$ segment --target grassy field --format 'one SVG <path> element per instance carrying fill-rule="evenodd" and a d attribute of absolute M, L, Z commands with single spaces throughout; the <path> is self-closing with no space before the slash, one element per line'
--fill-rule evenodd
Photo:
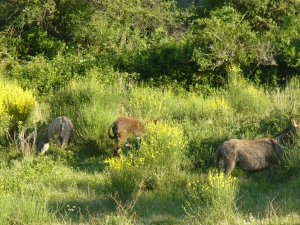
<path fill-rule="evenodd" d="M 285 149 L 285 153 L 273 177 L 269 179 L 266 171 L 249 173 L 236 168 L 230 177 L 217 173 L 215 165 L 215 152 L 218 145 L 229 138 L 238 138 L 251 139 L 271 136 L 283 130 L 288 124 L 291 116 L 299 120 L 300 92 L 297 80 L 293 80 L 285 89 L 266 90 L 233 74 L 225 88 L 211 89 L 203 93 L 187 92 L 181 89 L 160 89 L 152 87 L 132 85 L 129 89 L 120 84 L 111 84 L 92 78 L 72 83 L 53 97 L 40 102 L 48 111 L 46 121 L 59 115 L 65 115 L 72 119 L 76 127 L 78 141 L 64 150 L 53 144 L 45 155 L 33 154 L 25 156 L 14 146 L 2 150 L 0 169 L 0 224 L 300 224 L 300 186 L 299 142 Z M 124 146 L 121 158 L 113 158 L 114 142 L 107 137 L 107 127 L 121 114 L 149 121 L 159 119 L 160 123 L 156 124 L 150 122 L 138 148 L 135 138 L 129 138 L 130 146 Z"/>
<path fill-rule="evenodd" d="M 254 139 L 272 137 L 282 131 L 295 119 L 300 125 L 300 22 L 299 18 L 300 0 L 279 1 L 275 0 L 204 0 L 198 1 L 184 0 L 7 0 L 0 3 L 0 225 L 112 224 L 161 224 L 220 224 L 227 225 L 253 224 L 300 224 L 300 170 L 299 133 L 292 145 L 283 146 L 284 153 L 271 178 L 267 171 L 247 172 L 237 168 L 228 176 L 217 171 L 215 154 L 219 145 L 229 139 Z M 119 116 L 138 118 L 146 124 L 145 132 L 140 140 L 130 136 L 119 157 L 113 157 L 116 143 L 108 136 L 108 129 Z M 59 116 L 67 116 L 74 123 L 76 139 L 62 150 L 58 140 L 51 140 L 49 149 L 44 155 L 40 152 L 49 124 Z M 273 141 L 272 148 L 278 149 Z"/>

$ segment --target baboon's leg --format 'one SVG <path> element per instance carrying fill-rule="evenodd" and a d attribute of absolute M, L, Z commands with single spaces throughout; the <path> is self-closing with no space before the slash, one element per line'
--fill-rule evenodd
<path fill-rule="evenodd" d="M 69 135 L 70 134 L 67 134 L 61 138 L 61 148 L 63 149 L 68 145 Z"/>
<path fill-rule="evenodd" d="M 218 172 L 222 172 L 220 171 L 224 172 L 226 170 L 227 166 L 226 160 L 224 159 L 220 159 L 218 164 L 217 165 Z"/>
<path fill-rule="evenodd" d="M 116 147 L 114 151 L 114 155 L 115 157 L 119 156 L 120 151 L 121 153 L 121 148 L 117 146 Z"/>
<path fill-rule="evenodd" d="M 230 174 L 233 170 L 235 167 L 235 160 L 231 159 L 226 159 L 225 163 L 226 161 L 225 172 L 226 174 Z"/>
<path fill-rule="evenodd" d="M 61 126 L 61 134 L 60 132 L 61 138 L 61 148 L 65 148 L 65 147 L 68 143 L 68 141 L 70 137 L 70 130 L 67 126 L 66 123 L 63 123 Z"/>
<path fill-rule="evenodd" d="M 116 136 L 116 147 L 114 152 L 114 156 L 120 155 L 119 154 L 121 151 L 121 147 L 126 141 L 128 137 L 129 136 L 127 132 L 124 131 L 122 132 L 123 131 L 119 132 Z"/>
<path fill-rule="evenodd" d="M 120 132 L 118 135 L 118 146 L 120 147 L 125 144 L 127 140 L 129 135 L 128 134 L 127 132 Z"/>
<path fill-rule="evenodd" d="M 50 140 L 50 139 L 54 137 L 56 131 L 55 127 L 50 125 L 48 129 L 48 135 L 47 133 L 48 137 L 47 136 L 48 140 L 49 142 Z"/>
<path fill-rule="evenodd" d="M 216 154 L 216 166 L 218 171 L 220 172 L 220 162 L 221 156 L 219 148 L 218 147 Z"/>
<path fill-rule="evenodd" d="M 121 151 L 121 147 L 119 145 L 119 139 L 117 134 L 115 134 L 115 140 L 116 146 L 114 150 L 114 156 L 118 156 L 120 151 Z"/>
<path fill-rule="evenodd" d="M 63 149 L 67 146 L 68 142 L 68 139 L 62 139 L 61 149 L 62 148 Z"/>

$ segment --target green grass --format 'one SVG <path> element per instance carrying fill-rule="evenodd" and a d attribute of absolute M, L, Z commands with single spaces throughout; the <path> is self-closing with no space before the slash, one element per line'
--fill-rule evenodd
<path fill-rule="evenodd" d="M 109 177 L 106 173 L 98 172 L 98 168 L 94 168 L 95 172 L 86 172 L 48 159 L 47 163 L 43 159 L 38 163 L 48 167 L 50 162 L 53 166 L 52 170 L 32 177 L 25 175 L 34 172 L 38 173 L 38 168 L 29 167 L 25 164 L 20 167 L 16 165 L 1 168 L 1 174 L 8 170 L 13 174 L 22 169 L 24 175 L 18 177 L 19 189 L 6 187 L 13 182 L 13 177 L 7 184 L 2 183 L 1 190 L 1 224 L 13 224 L 17 223 L 34 224 L 82 224 L 86 223 L 105 224 L 113 220 L 124 221 L 119 218 L 108 218 L 115 216 L 124 216 L 122 211 L 118 211 L 117 204 L 110 198 L 106 189 Z M 300 195 L 297 191 L 300 184 L 299 175 L 277 181 L 268 181 L 266 173 L 242 173 L 238 169 L 234 175 L 238 181 L 238 194 L 235 205 L 234 220 L 239 221 L 243 218 L 259 224 L 294 224 L 299 219 L 300 203 Z M 185 212 L 183 208 L 188 197 L 187 188 L 187 183 L 192 180 L 192 174 L 182 173 L 175 177 L 168 177 L 163 187 L 156 190 L 143 190 L 137 199 L 132 198 L 117 203 L 125 206 L 129 203 L 134 202 L 133 207 L 126 211 L 126 219 L 134 221 L 134 224 L 185 224 Z M 35 185 L 29 185 L 34 181 Z"/>
<path fill-rule="evenodd" d="M 23 156 L 13 146 L 1 149 L 0 178 L 0 193 L 1 199 L 0 224 L 189 224 L 193 223 L 214 224 L 300 224 L 300 195 L 298 191 L 300 183 L 299 142 L 287 149 L 285 154 L 272 179 L 268 180 L 267 171 L 253 173 L 235 169 L 231 175 L 238 180 L 234 189 L 216 189 L 212 192 L 205 192 L 201 187 L 207 183 L 209 171 L 215 170 L 215 150 L 220 143 L 231 138 L 242 138 L 251 139 L 272 136 L 287 126 L 290 117 L 296 115 L 300 106 L 298 85 L 289 84 L 288 89 L 277 91 L 265 90 L 244 80 L 237 84 L 232 81 L 225 89 L 217 89 L 208 96 L 195 93 L 176 92 L 172 90 L 163 91 L 154 88 L 133 86 L 131 91 L 122 90 L 118 85 L 104 84 L 94 79 L 72 83 L 48 102 L 51 115 L 65 114 L 73 119 L 78 133 L 77 141 L 64 150 L 52 145 L 46 155 Z M 111 165 L 107 163 L 113 154 L 114 142 L 107 137 L 107 127 L 120 115 L 134 116 L 150 121 L 160 118 L 160 124 L 150 126 L 140 144 L 140 150 L 133 147 L 124 148 L 125 157 Z M 200 180 L 198 194 L 191 195 L 188 185 L 196 179 Z M 261 98 L 256 94 L 264 92 L 263 102 L 258 109 Z M 129 141 L 135 147 L 135 141 L 132 137 Z M 247 103 L 247 107 L 243 109 L 243 103 Z M 294 103 L 290 106 L 291 99 Z M 187 210 L 188 203 L 191 207 Z"/>

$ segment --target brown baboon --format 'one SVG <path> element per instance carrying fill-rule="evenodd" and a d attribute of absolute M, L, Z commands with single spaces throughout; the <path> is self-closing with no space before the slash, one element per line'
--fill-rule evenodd
<path fill-rule="evenodd" d="M 121 146 L 125 143 L 129 136 L 130 135 L 132 135 L 136 137 L 141 137 L 145 130 L 144 125 L 144 123 L 138 119 L 131 118 L 127 117 L 119 117 L 117 120 L 112 123 L 108 130 L 108 134 L 110 138 L 114 139 L 116 143 L 116 147 L 114 151 L 114 156 L 117 156 L 121 150 Z M 112 130 L 112 135 L 111 133 Z"/>
<path fill-rule="evenodd" d="M 279 160 L 282 156 L 284 147 L 293 143 L 296 137 L 296 133 L 298 126 L 297 122 L 293 118 L 290 125 L 286 129 L 274 136 L 270 138 L 265 138 L 253 140 L 247 140 L 233 139 L 226 141 L 219 146 L 216 153 L 216 161 L 218 169 L 220 170 L 219 165 L 221 157 L 224 161 L 225 173 L 230 174 L 236 165 L 244 170 L 250 171 L 254 171 L 261 170 L 267 168 L 269 169 L 269 174 L 271 177 L 273 167 L 277 165 Z"/>
<path fill-rule="evenodd" d="M 48 149 L 50 140 L 56 136 L 59 138 L 62 149 L 63 148 L 67 145 L 70 140 L 70 139 L 75 138 L 75 131 L 74 126 L 70 119 L 64 116 L 60 116 L 60 117 L 55 118 L 49 125 L 48 129 L 43 141 L 41 150 L 41 154 L 44 154 Z"/>

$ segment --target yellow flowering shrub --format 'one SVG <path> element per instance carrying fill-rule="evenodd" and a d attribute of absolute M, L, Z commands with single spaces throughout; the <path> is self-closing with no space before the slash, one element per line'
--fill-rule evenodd
<path fill-rule="evenodd" d="M 201 202 L 209 205 L 214 208 L 223 207 L 227 206 L 228 208 L 232 207 L 234 203 L 237 190 L 237 182 L 236 178 L 229 175 L 228 176 L 221 172 L 221 173 L 209 171 L 207 176 L 203 176 L 195 179 L 190 182 L 188 182 L 187 186 L 188 192 L 193 202 Z"/>
<path fill-rule="evenodd" d="M 125 156 L 121 154 L 120 157 L 115 157 L 107 159 L 104 161 L 107 165 L 111 171 L 119 171 L 129 169 L 133 167 L 139 168 L 143 166 L 144 164 L 145 159 L 142 157 L 137 156 L 130 152 L 128 156 Z"/>
<path fill-rule="evenodd" d="M 207 176 L 198 177 L 187 183 L 187 188 L 189 197 L 186 203 L 185 209 L 187 214 L 187 218 L 194 221 L 198 221 L 199 224 L 206 224 L 206 219 L 210 221 L 214 220 L 219 221 L 225 220 L 234 214 L 234 209 L 237 192 L 237 179 L 229 175 L 225 175 L 223 172 L 219 173 L 217 172 L 209 171 Z"/>
<path fill-rule="evenodd" d="M 107 167 L 106 168 L 110 178 L 108 182 L 108 189 L 110 193 L 118 193 L 119 197 L 123 200 L 127 198 L 137 191 L 138 191 L 140 185 L 143 179 L 143 168 L 145 160 L 144 158 L 139 156 L 135 150 L 127 155 L 123 155 L 122 152 L 119 157 L 114 157 L 103 160 Z"/>
<path fill-rule="evenodd" d="M 210 113 L 211 114 L 226 114 L 231 111 L 231 108 L 226 100 L 222 97 L 215 97 L 207 99 L 206 100 L 205 104 L 207 109 Z"/>
<path fill-rule="evenodd" d="M 168 168 L 172 170 L 177 170 L 184 161 L 185 157 L 185 151 L 187 143 L 184 137 L 183 130 L 179 127 L 174 125 L 164 124 L 148 124 L 146 134 L 142 137 L 141 146 L 140 152 L 141 156 L 145 158 L 145 164 L 149 167 L 164 168 L 164 169 Z M 170 161 L 172 163 L 166 163 Z"/>
<path fill-rule="evenodd" d="M 146 134 L 142 138 L 140 149 L 138 151 L 134 151 L 126 156 L 121 154 L 120 157 L 115 157 L 104 160 L 110 170 L 115 172 L 125 170 L 132 168 L 140 168 L 144 166 L 175 166 L 179 166 L 183 159 L 185 151 L 184 151 L 187 143 L 183 135 L 183 131 L 178 127 L 165 124 L 161 124 L 157 125 L 153 124 L 148 124 Z M 164 163 L 167 161 L 165 160 L 172 161 L 171 165 Z"/>
<path fill-rule="evenodd" d="M 32 110 L 34 109 L 36 101 L 35 98 L 31 92 L 27 90 L 24 90 L 19 86 L 15 83 L 10 83 L 2 80 L 0 83 L 0 118 L 5 118 L 8 120 L 7 127 L 1 129 L 3 132 L 10 128 L 14 128 L 20 121 L 23 122 L 27 119 Z"/>
<path fill-rule="evenodd" d="M 237 64 L 231 64 L 229 65 L 228 65 L 226 69 L 229 74 L 237 74 L 241 73 L 242 70 L 240 68 Z"/>
<path fill-rule="evenodd" d="M 201 192 L 201 194 L 209 198 L 211 197 L 208 197 L 216 194 L 216 192 L 223 192 L 224 194 L 225 190 L 224 189 L 228 190 L 235 189 L 234 187 L 236 184 L 236 178 L 231 176 L 226 176 L 223 172 L 219 173 L 214 173 L 210 171 L 209 172 L 206 178 L 202 179 L 196 179 L 193 181 L 188 183 L 188 189 L 192 192 Z"/>
<path fill-rule="evenodd" d="M 136 154 L 130 153 L 129 152 L 129 156 L 125 156 L 121 154 L 120 157 L 109 158 L 104 161 L 107 166 L 107 172 L 109 173 L 108 188 L 109 193 L 118 193 L 119 197 L 124 200 L 130 197 L 133 193 L 137 192 L 141 183 L 143 179 L 143 171 L 144 159 Z"/>
<path fill-rule="evenodd" d="M 165 124 L 148 124 L 146 128 L 147 130 L 141 141 L 140 148 L 137 150 L 132 150 L 129 154 L 125 156 L 121 154 L 120 157 L 106 159 L 105 162 L 107 166 L 107 172 L 109 172 L 110 178 L 109 188 L 111 192 L 118 192 L 121 198 L 130 196 L 133 192 L 137 191 L 141 183 L 143 183 L 143 188 L 148 189 L 156 188 L 160 183 L 160 181 L 165 175 L 173 172 L 177 173 L 184 160 L 185 155 L 186 141 L 184 140 L 183 131 L 178 127 Z"/>

